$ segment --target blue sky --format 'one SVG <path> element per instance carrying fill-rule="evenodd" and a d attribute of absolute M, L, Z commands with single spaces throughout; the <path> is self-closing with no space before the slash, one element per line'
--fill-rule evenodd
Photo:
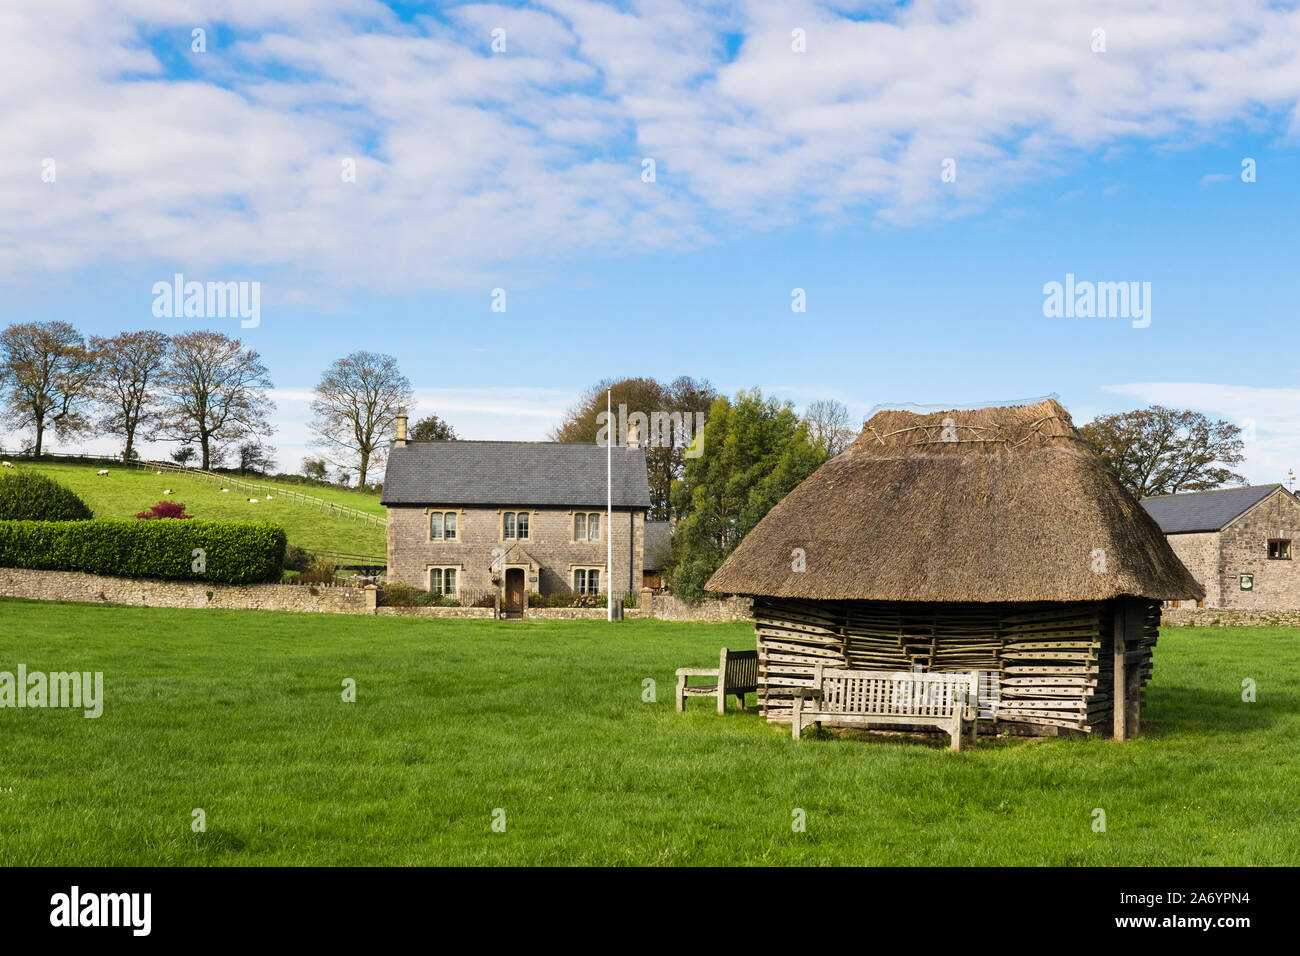
<path fill-rule="evenodd" d="M 293 470 L 306 452 L 306 396 L 328 362 L 358 347 L 395 354 L 418 391 L 420 413 L 439 412 L 469 438 L 542 438 L 580 391 L 604 376 L 706 377 L 726 392 L 753 385 L 802 405 L 829 396 L 863 416 L 877 403 L 965 404 L 1057 393 L 1078 420 L 1159 401 L 1250 424 L 1247 477 L 1276 482 L 1300 461 L 1300 393 L 1295 366 L 1295 215 L 1300 206 L 1300 18 L 1291 4 L 1063 3 L 1046 12 L 994 3 L 696 5 L 676 3 L 385 6 L 366 0 L 263 6 L 192 1 L 157 9 L 152 3 L 35 5 L 7 15 L 0 86 L 0 321 L 65 318 L 90 335 L 141 327 L 226 330 L 262 353 L 276 386 L 279 464 Z M 154 319 L 151 287 L 178 272 L 198 281 L 259 281 L 262 321 L 251 330 L 230 319 Z M 1150 326 L 1135 329 L 1127 318 L 1045 318 L 1043 286 L 1070 273 L 1082 280 L 1151 283 Z M 191 51 L 192 28 L 206 28 L 207 52 Z M 793 288 L 806 290 L 807 312 L 791 312 Z M 43 159 L 56 160 L 57 182 L 41 182 Z M 506 312 L 491 311 L 492 289 L 506 289 Z M 356 161 L 356 182 L 341 181 L 342 160 Z M 656 160 L 655 182 L 642 182 L 644 158 Z M 1256 182 L 1242 182 L 1244 158 L 1255 160 Z M 956 182 L 941 179 L 944 159 L 956 160 Z M 496 28 L 505 29 L 506 51 L 490 50 Z"/>

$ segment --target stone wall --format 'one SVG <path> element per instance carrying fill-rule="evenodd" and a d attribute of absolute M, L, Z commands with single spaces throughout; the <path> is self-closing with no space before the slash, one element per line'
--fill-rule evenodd
<path fill-rule="evenodd" d="M 1292 540 L 1292 551 L 1300 542 L 1300 502 L 1284 490 L 1279 489 L 1225 529 L 1220 536 L 1220 607 L 1255 611 L 1300 610 L 1300 559 L 1268 559 L 1268 542 L 1271 538 Z M 1241 574 L 1253 574 L 1253 588 L 1247 592 L 1240 589 Z"/>
<path fill-rule="evenodd" d="M 1175 554 L 1187 568 L 1191 575 L 1206 590 L 1205 603 L 1208 607 L 1218 607 L 1221 599 L 1219 549 L 1220 534 L 1215 532 L 1166 535 L 1167 540 Z M 1194 602 L 1182 602 L 1190 607 Z"/>
<path fill-rule="evenodd" d="M 48 600 L 142 606 L 189 608 L 215 607 L 221 608 L 334 613 L 365 613 L 365 592 L 362 588 L 272 584 L 235 585 L 118 578 L 71 572 L 0 568 L 0 596 Z"/>
<path fill-rule="evenodd" d="M 435 618 L 483 618 L 490 619 L 494 617 L 494 609 L 490 608 L 464 607 L 378 607 L 374 613 L 381 616 Z"/>
<path fill-rule="evenodd" d="M 660 620 L 722 622 L 742 620 L 751 620 L 752 598 L 735 596 L 717 599 L 711 598 L 703 600 L 692 606 L 669 594 L 661 593 L 650 595 L 642 591 L 641 605 L 645 606 L 649 596 L 649 616 Z"/>
<path fill-rule="evenodd" d="M 361 614 L 374 613 L 383 616 L 433 618 L 493 618 L 493 609 L 470 607 L 381 607 L 368 611 L 366 588 L 273 584 L 230 585 L 117 578 L 70 572 L 0 568 L 0 597 L 138 606 L 193 608 L 211 607 L 232 609 Z M 744 598 L 708 599 L 692 607 L 669 595 L 642 593 L 637 608 L 625 608 L 625 617 L 632 619 L 647 617 L 669 620 L 719 622 L 749 619 L 751 600 Z M 567 619 L 604 620 L 605 608 L 536 608 L 527 610 L 528 619 Z"/>
<path fill-rule="evenodd" d="M 1250 610 L 1226 608 L 1194 608 L 1185 606 L 1180 608 L 1163 608 L 1161 618 L 1161 627 L 1189 626 L 1204 627 L 1270 626 L 1300 628 L 1300 610 Z"/>

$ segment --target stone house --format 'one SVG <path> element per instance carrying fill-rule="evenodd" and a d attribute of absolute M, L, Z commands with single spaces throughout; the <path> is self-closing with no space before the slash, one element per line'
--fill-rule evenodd
<path fill-rule="evenodd" d="M 1147 498 L 1140 503 L 1156 521 L 1176 554 L 1206 591 L 1205 602 L 1196 602 L 1196 606 L 1256 610 L 1291 610 L 1300 608 L 1300 565 L 1294 559 L 1293 540 L 1300 545 L 1300 501 L 1281 484 L 1274 484 Z"/>
<path fill-rule="evenodd" d="M 399 416 L 396 437 L 388 456 L 381 501 L 387 508 L 387 579 L 469 602 L 499 593 L 506 611 L 522 611 L 526 594 L 639 592 L 642 586 L 645 521 L 650 501 L 645 453 L 633 432 L 627 445 L 613 448 L 611 467 L 613 499 L 612 526 L 607 518 L 607 453 L 604 445 L 571 443 L 492 441 L 407 441 L 405 416 Z M 612 537 L 613 564 L 607 567 L 607 536 Z"/>

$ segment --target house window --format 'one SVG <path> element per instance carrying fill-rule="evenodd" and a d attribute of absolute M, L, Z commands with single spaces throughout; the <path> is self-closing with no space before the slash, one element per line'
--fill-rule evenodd
<path fill-rule="evenodd" d="M 1270 539 L 1268 542 L 1268 558 L 1275 560 L 1291 560 L 1291 539 Z"/>
<path fill-rule="evenodd" d="M 594 595 L 600 593 L 600 569 L 574 569 L 573 576 L 573 588 L 576 593 Z"/>
<path fill-rule="evenodd" d="M 502 533 L 505 540 L 530 540 L 530 512 L 504 512 L 503 517 Z"/>
<path fill-rule="evenodd" d="M 600 541 L 600 513 L 574 513 L 574 542 Z"/>
<path fill-rule="evenodd" d="M 439 596 L 456 597 L 458 580 L 457 568 L 434 568 L 430 570 L 430 592 Z"/>
<path fill-rule="evenodd" d="M 431 512 L 430 517 L 430 540 L 457 540 L 458 513 L 454 512 Z"/>

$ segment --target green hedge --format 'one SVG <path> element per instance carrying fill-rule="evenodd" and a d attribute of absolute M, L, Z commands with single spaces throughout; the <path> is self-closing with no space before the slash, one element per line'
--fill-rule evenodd
<path fill-rule="evenodd" d="M 235 583 L 281 580 L 286 547 L 286 533 L 273 524 L 192 520 L 92 520 L 71 522 L 0 521 L 0 567 L 72 571 L 114 576 Z M 203 570 L 196 570 L 195 549 L 203 550 Z"/>
<path fill-rule="evenodd" d="M 73 521 L 88 520 L 93 517 L 91 509 L 71 490 L 38 472 L 20 471 L 16 473 L 0 474 L 0 520 L 9 521 L 27 520 L 36 521 Z"/>

